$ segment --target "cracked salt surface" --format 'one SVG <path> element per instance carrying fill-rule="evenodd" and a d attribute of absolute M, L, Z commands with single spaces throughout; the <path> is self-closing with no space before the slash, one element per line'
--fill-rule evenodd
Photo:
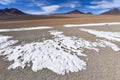
<path fill-rule="evenodd" d="M 82 29 L 79 30 L 87 32 L 96 36 L 96 37 L 100 37 L 104 38 L 108 40 L 116 41 L 120 42 L 120 32 L 113 32 L 105 31 L 101 31 L 89 29 L 80 28 Z"/>
<path fill-rule="evenodd" d="M 18 42 L 17 40 L 7 40 L 13 37 L 11 36 L 4 36 L 0 35 L 0 50 L 14 44 Z"/>
<path fill-rule="evenodd" d="M 106 23 L 96 23 L 84 24 L 67 24 L 63 26 L 65 27 L 81 27 L 94 26 L 100 26 L 113 25 L 120 25 L 120 22 L 110 22 Z"/>
<path fill-rule="evenodd" d="M 32 67 L 30 68 L 34 71 L 43 70 L 41 69 L 46 68 L 53 71 L 54 72 L 58 74 L 62 74 L 63 75 L 66 73 L 72 72 L 76 72 L 87 69 L 86 68 L 86 62 L 78 57 L 80 56 L 84 56 L 82 57 L 88 58 L 86 57 L 88 56 L 83 53 L 85 49 L 92 49 L 98 52 L 100 50 L 96 47 L 105 47 L 107 46 L 112 48 L 113 50 L 118 51 L 119 47 L 116 45 L 108 41 L 102 40 L 98 40 L 95 42 L 88 41 L 82 38 L 78 38 L 73 36 L 74 37 L 69 36 L 65 36 L 62 32 L 51 30 L 53 31 L 49 31 L 52 36 L 53 34 L 53 39 L 45 40 L 41 42 L 35 42 L 23 44 L 21 44 L 17 46 L 12 46 L 12 45 L 17 43 L 18 42 L 17 40 L 8 40 L 13 37 L 9 36 L 0 36 L 0 55 L 6 55 L 6 57 L 5 58 L 10 61 L 13 61 L 13 65 L 12 63 L 8 68 L 9 69 L 19 67 L 25 68 L 26 67 Z M 12 44 L 10 46 L 11 41 L 12 41 Z"/>
<path fill-rule="evenodd" d="M 108 41 L 104 40 L 105 41 L 101 41 L 104 42 L 107 46 L 108 44 L 110 48 L 111 47 L 114 51 L 120 51 L 120 48 L 116 45 L 111 42 L 110 41 L 114 41 L 115 43 L 115 41 L 120 42 L 120 32 L 116 32 L 104 31 L 95 30 L 82 28 L 79 30 L 87 32 L 96 36 L 97 37 L 104 38 L 108 40 L 110 40 Z"/>

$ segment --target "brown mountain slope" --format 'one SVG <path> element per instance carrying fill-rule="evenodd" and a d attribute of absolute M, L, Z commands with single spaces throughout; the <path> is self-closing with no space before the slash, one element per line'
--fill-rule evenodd
<path fill-rule="evenodd" d="M 68 14 L 83 14 L 85 13 L 78 10 L 74 10 L 67 13 Z"/>
<path fill-rule="evenodd" d="M 0 9 L 0 14 L 5 15 L 9 15 L 13 14 L 20 15 L 25 15 L 25 13 L 15 8 L 7 8 L 3 9 Z"/>
<path fill-rule="evenodd" d="M 117 8 L 113 8 L 115 9 L 112 9 L 108 11 L 101 13 L 103 15 L 120 15 L 120 10 Z"/>

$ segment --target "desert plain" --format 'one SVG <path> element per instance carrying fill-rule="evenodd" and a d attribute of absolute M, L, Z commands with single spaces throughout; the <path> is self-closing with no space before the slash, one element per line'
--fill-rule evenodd
<path fill-rule="evenodd" d="M 120 16 L 108 15 L 75 15 L 69 14 L 71 15 L 66 15 L 62 14 L 64 15 L 55 15 L 47 19 L 47 18 L 43 19 L 43 18 L 28 20 L 20 20 L 16 18 L 11 21 L 7 21 L 5 20 L 0 22 L 0 35 L 5 36 L 11 36 L 13 37 L 9 39 L 12 40 L 18 41 L 18 42 L 12 45 L 8 45 L 7 47 L 3 47 L 3 48 L 0 47 L 1 56 L 0 57 L 0 80 L 120 80 L 120 29 L 120 24 L 114 25 L 109 25 L 109 23 L 118 22 L 120 22 Z M 68 47 L 64 47 L 68 50 L 68 53 L 66 50 L 66 53 L 77 56 L 77 59 L 79 59 L 85 62 L 85 63 L 78 68 L 77 71 L 73 69 L 74 70 L 65 70 L 65 72 L 63 68 L 63 74 L 58 72 L 58 73 L 53 70 L 53 67 L 51 70 L 44 66 L 41 70 L 34 71 L 34 69 L 31 69 L 34 64 L 33 65 L 32 59 L 30 62 L 28 59 L 28 63 L 24 63 L 26 64 L 23 69 L 22 67 L 24 66 L 20 66 L 15 67 L 15 69 L 13 65 L 10 69 L 7 68 L 11 65 L 16 62 L 15 59 L 10 57 L 11 56 L 15 57 L 14 54 L 17 54 L 18 51 L 10 53 L 9 54 L 9 50 L 7 54 L 7 48 L 8 46 L 8 49 L 13 50 L 17 48 L 15 47 L 23 44 L 23 48 L 24 47 L 28 44 L 34 43 L 39 42 L 37 43 L 41 42 L 40 45 L 42 45 L 42 41 L 43 42 L 47 40 L 51 40 L 57 44 L 57 41 L 62 40 L 64 41 L 64 38 L 68 40 L 69 43 L 62 42 L 64 43 L 60 45 L 63 49 L 65 44 Z M 87 41 L 91 43 L 90 45 L 83 45 L 86 47 L 80 47 L 83 49 L 82 50 L 80 56 L 76 54 L 74 54 L 74 51 L 77 52 L 77 49 L 72 49 L 74 50 L 73 51 L 69 51 L 69 44 L 72 48 L 75 48 L 71 46 L 71 42 L 69 42 L 69 41 L 73 41 L 74 44 L 74 39 L 75 40 L 80 38 Z M 70 25 L 93 24 L 97 24 L 99 23 L 107 23 L 104 25 L 92 26 L 81 26 L 65 27 L 65 25 Z M 12 29 L 30 28 L 32 27 L 34 28 L 39 27 L 48 27 L 50 28 L 42 29 L 20 30 L 14 30 Z M 104 46 L 97 46 L 91 45 L 95 43 L 93 42 L 100 43 Z M 108 41 L 110 44 L 103 43 L 98 41 Z M 50 54 L 54 53 L 54 49 L 51 48 Z M 21 56 L 19 56 L 16 60 L 21 58 Z M 4 45 L 0 42 L 0 46 Z M 64 65 L 60 65 L 61 69 Z M 15 48 L 11 48 L 11 46 L 14 46 Z M 59 49 L 57 49 L 56 47 L 56 53 Z M 100 36 L 103 35 L 107 35 L 107 37 L 105 36 Z M 53 44 L 49 44 L 45 43 L 48 45 L 52 45 Z M 117 34 L 115 35 L 111 34 L 113 33 Z M 55 65 L 53 61 L 52 65 Z M 30 63 L 30 66 L 26 65 Z M 78 43 L 75 42 L 79 47 Z M 44 50 L 47 50 L 47 48 L 45 45 L 46 49 Z M 8 29 L 8 31 L 6 30 L 4 29 Z M 99 49 L 99 51 L 97 50 L 95 49 Z M 54 67 L 58 66 L 56 65 L 57 66 L 52 66 Z M 68 66 L 67 63 L 66 66 Z M 102 31 L 103 33 L 100 32 Z M 24 57 L 23 60 L 24 62 Z M 22 50 L 22 46 L 21 47 Z"/>

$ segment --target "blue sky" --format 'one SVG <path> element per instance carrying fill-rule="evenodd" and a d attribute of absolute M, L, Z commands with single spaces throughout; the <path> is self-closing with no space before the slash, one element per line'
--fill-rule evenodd
<path fill-rule="evenodd" d="M 58 13 L 62 13 L 70 11 L 77 9 L 84 12 L 91 12 L 95 14 L 99 14 L 100 13 L 108 10 L 112 8 L 120 8 L 120 0 L 0 0 L 0 8 L 17 8 L 27 13 L 34 14 L 47 14 Z"/>

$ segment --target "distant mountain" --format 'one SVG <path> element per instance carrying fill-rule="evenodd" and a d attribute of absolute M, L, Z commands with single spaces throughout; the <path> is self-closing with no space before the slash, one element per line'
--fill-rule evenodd
<path fill-rule="evenodd" d="M 68 14 L 83 14 L 85 13 L 78 10 L 74 10 L 67 13 Z"/>
<path fill-rule="evenodd" d="M 102 13 L 100 14 L 104 15 L 120 15 L 120 10 L 118 8 L 114 8 L 110 10 Z"/>
<path fill-rule="evenodd" d="M 12 14 L 21 15 L 25 15 L 25 13 L 15 8 L 6 8 L 4 9 L 0 9 L 0 14 L 7 15 Z"/>
<path fill-rule="evenodd" d="M 89 12 L 85 13 L 88 14 L 92 15 L 94 13 Z"/>
<path fill-rule="evenodd" d="M 5 14 L 3 11 L 3 10 L 0 9 L 0 14 Z"/>

